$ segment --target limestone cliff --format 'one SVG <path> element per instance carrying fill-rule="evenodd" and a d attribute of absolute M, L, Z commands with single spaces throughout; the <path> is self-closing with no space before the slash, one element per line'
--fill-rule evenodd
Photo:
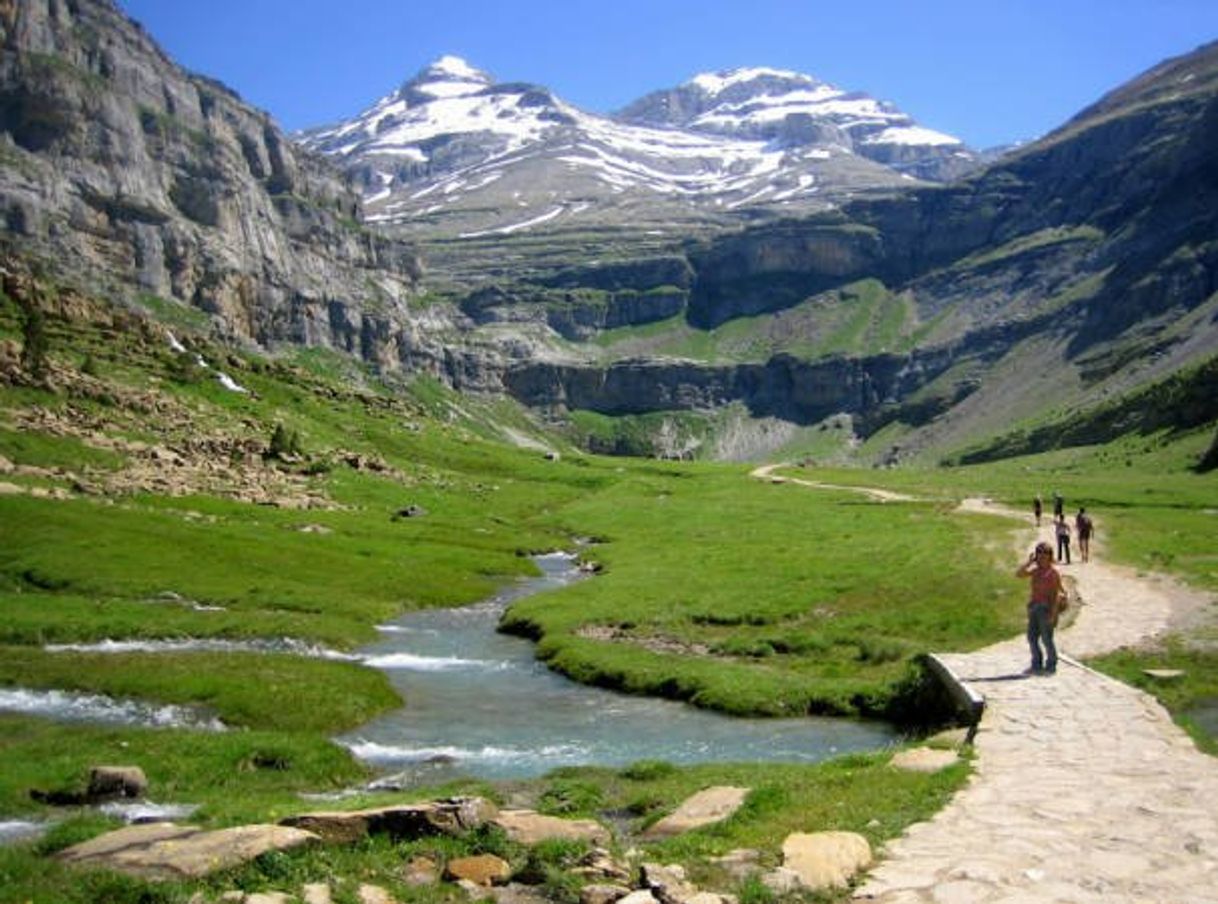
<path fill-rule="evenodd" d="M 403 354 L 398 338 L 412 329 L 406 303 L 421 273 L 414 249 L 363 228 L 359 198 L 329 165 L 294 146 L 267 115 L 249 106 L 223 85 L 179 68 L 109 0 L 10 0 L 0 4 L 0 162 L 0 210 L 10 242 L 66 277 L 128 301 L 150 296 L 176 300 L 210 313 L 218 331 L 236 339 L 330 345 L 394 367 Z"/>

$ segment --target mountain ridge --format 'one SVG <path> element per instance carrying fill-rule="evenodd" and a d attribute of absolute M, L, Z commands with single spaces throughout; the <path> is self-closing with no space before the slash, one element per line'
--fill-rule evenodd
<path fill-rule="evenodd" d="M 899 187 L 913 178 L 942 178 L 968 171 L 979 159 L 957 139 L 916 126 L 908 115 L 861 94 L 848 94 L 802 74 L 759 69 L 698 76 L 677 93 L 704 100 L 711 95 L 703 86 L 716 79 L 732 82 L 720 95 L 735 105 L 701 109 L 702 118 L 678 120 L 650 115 L 657 102 L 644 98 L 618 115 L 602 116 L 581 111 L 542 85 L 499 83 L 458 56 L 444 56 L 349 120 L 296 133 L 305 147 L 332 156 L 362 184 L 369 220 L 416 236 L 508 234 L 544 225 L 568 228 L 582 223 L 661 225 L 710 219 L 725 227 L 744 222 L 737 212 L 768 217 L 829 207 L 854 193 Z"/>

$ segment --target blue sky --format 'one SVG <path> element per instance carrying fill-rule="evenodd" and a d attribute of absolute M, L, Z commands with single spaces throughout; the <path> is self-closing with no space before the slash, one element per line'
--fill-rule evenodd
<path fill-rule="evenodd" d="M 322 0 L 117 0 L 121 8 L 140 23 L 174 59 L 190 69 L 220 80 L 292 131 L 353 116 L 443 54 L 456 54 L 501 81 L 524 81 L 545 85 L 565 100 L 589 112 L 610 113 L 654 89 L 674 86 L 699 73 L 741 66 L 770 66 L 803 72 L 840 87 L 892 101 L 924 125 L 956 135 L 977 149 L 1043 135 L 1113 88 L 1164 59 L 1218 38 L 1218 0 L 831 0 Z"/>

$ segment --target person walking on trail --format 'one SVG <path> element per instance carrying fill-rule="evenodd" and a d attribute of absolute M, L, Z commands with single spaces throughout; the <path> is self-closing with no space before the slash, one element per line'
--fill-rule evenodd
<path fill-rule="evenodd" d="M 1035 495 L 1033 502 L 1033 510 L 1036 526 L 1040 527 L 1043 510 L 1043 503 L 1039 493 Z"/>
<path fill-rule="evenodd" d="M 1070 527 L 1064 515 L 1059 515 L 1056 520 L 1054 529 L 1057 543 L 1057 563 L 1071 564 L 1071 532 Z"/>
<path fill-rule="evenodd" d="M 1053 495 L 1053 515 L 1054 519 L 1058 519 L 1064 516 L 1064 500 L 1059 491 L 1054 490 Z"/>
<path fill-rule="evenodd" d="M 1089 561 L 1090 540 L 1094 532 L 1094 526 L 1092 520 L 1086 513 L 1085 508 L 1080 507 L 1075 519 L 1075 524 L 1078 540 L 1080 559 L 1084 563 Z"/>
<path fill-rule="evenodd" d="M 1055 624 L 1065 593 L 1059 572 L 1053 567 L 1053 549 L 1047 542 L 1039 542 L 1026 562 L 1019 567 L 1015 574 L 1017 578 L 1030 578 L 1030 592 L 1027 607 L 1027 636 L 1031 653 L 1031 665 L 1029 672 L 1033 674 L 1054 674 L 1056 670 L 1057 654 L 1054 638 Z"/>

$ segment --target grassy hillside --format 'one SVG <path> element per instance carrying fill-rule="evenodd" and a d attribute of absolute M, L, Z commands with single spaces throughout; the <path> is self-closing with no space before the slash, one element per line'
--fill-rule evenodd
<path fill-rule="evenodd" d="M 916 320 L 912 300 L 888 291 L 878 279 L 866 279 L 809 298 L 799 304 L 777 312 L 735 318 L 710 329 L 691 327 L 684 316 L 640 326 L 630 326 L 604 331 L 594 340 L 607 358 L 625 358 L 642 355 L 667 355 L 714 363 L 761 363 L 782 352 L 810 360 L 833 355 L 860 357 L 910 348 Z"/>

